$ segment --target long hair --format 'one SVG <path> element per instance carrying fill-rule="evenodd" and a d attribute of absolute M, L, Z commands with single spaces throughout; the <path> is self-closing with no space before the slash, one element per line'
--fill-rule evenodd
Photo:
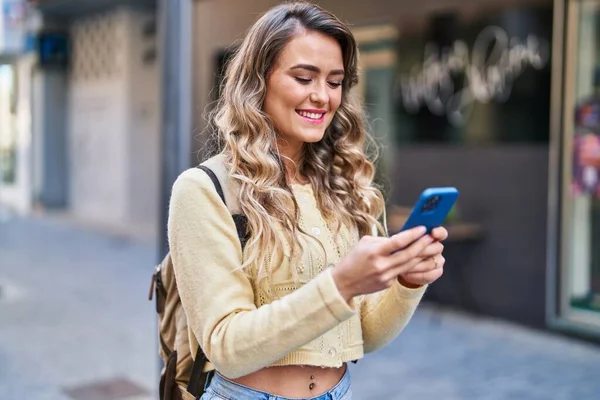
<path fill-rule="evenodd" d="M 385 232 L 378 219 L 383 211 L 384 201 L 381 193 L 373 184 L 375 168 L 366 155 L 368 144 L 375 143 L 367 132 L 361 105 L 349 90 L 358 82 L 357 62 L 358 51 L 356 42 L 349 28 L 331 13 L 313 4 L 302 2 L 293 2 L 276 6 L 264 14 L 252 27 L 227 64 L 221 95 L 211 116 L 212 129 L 217 135 L 229 168 L 230 179 L 240 184 L 240 206 L 247 217 L 250 238 L 246 246 L 243 268 L 258 262 L 259 278 L 271 275 L 268 261 L 277 248 L 290 244 L 293 255 L 298 251 L 298 235 L 308 235 L 299 226 L 299 210 L 285 172 L 283 160 L 277 149 L 277 134 L 269 117 L 263 109 L 267 88 L 267 77 L 287 43 L 298 34 L 308 31 L 321 33 L 336 40 L 342 49 L 345 77 L 342 84 L 341 103 L 322 140 L 316 143 L 306 143 L 298 169 L 299 175 L 309 179 L 324 218 L 337 234 L 344 225 L 361 236 L 372 233 L 375 226 L 379 232 Z M 278 229 L 284 231 L 284 237 L 275 233 Z"/>

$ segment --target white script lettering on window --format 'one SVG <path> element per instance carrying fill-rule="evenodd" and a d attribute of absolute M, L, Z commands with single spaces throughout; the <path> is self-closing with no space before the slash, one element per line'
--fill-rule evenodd
<path fill-rule="evenodd" d="M 510 38 L 505 30 L 496 26 L 489 26 L 482 30 L 475 40 L 471 54 L 466 43 L 461 40 L 455 41 L 452 45 L 441 50 L 434 44 L 426 44 L 423 65 L 415 65 L 410 73 L 399 76 L 398 82 L 402 104 L 409 113 L 416 113 L 424 104 L 434 114 L 440 116 L 446 115 L 452 126 L 462 126 L 467 122 L 475 100 L 484 103 L 491 101 L 504 102 L 509 98 L 514 82 L 528 66 L 538 69 L 544 68 L 548 62 L 550 53 L 548 41 L 531 34 L 523 41 L 516 37 Z M 452 78 L 460 75 L 462 83 L 458 86 Z"/>

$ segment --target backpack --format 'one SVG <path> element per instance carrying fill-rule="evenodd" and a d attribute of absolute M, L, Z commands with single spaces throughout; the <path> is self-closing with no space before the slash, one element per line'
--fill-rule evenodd
<path fill-rule="evenodd" d="M 179 296 L 171 257 L 168 253 L 153 273 L 149 296 L 150 301 L 155 293 L 155 303 L 158 316 L 159 354 L 163 361 L 159 389 L 160 400 L 184 400 L 199 399 L 203 393 L 207 382 L 208 374 L 205 370 L 209 361 L 199 345 L 195 357 L 191 358 L 192 352 L 188 334 L 188 325 L 186 316 Z M 222 161 L 218 155 L 198 166 L 210 177 L 221 200 L 227 206 L 225 193 L 229 194 L 230 202 L 237 204 L 236 196 L 231 190 L 228 177 Z M 242 248 L 243 249 L 248 237 L 246 216 L 240 213 L 234 214 L 235 207 L 228 207 L 234 220 Z M 220 182 L 226 183 L 224 192 Z M 210 165 L 212 169 L 206 166 Z"/>

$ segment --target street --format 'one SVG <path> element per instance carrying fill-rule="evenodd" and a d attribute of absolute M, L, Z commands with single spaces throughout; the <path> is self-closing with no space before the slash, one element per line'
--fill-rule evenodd
<path fill-rule="evenodd" d="M 156 244 L 83 228 L 63 220 L 37 216 L 27 219 L 12 217 L 0 223 L 0 396 L 2 400 L 153 399 L 158 379 L 158 363 L 155 312 L 147 297 L 151 274 L 156 258 Z M 423 303 L 402 335 L 386 348 L 368 356 L 351 367 L 354 399 L 448 399 L 591 400 L 600 398 L 600 347 L 494 320 L 462 314 Z M 104 397 L 81 397 L 83 392 L 102 382 L 112 382 L 114 392 L 104 390 Z"/>

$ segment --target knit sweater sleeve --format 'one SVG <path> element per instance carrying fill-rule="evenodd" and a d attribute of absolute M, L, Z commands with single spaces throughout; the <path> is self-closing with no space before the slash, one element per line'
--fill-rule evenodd
<path fill-rule="evenodd" d="M 425 287 L 414 289 L 408 288 L 395 281 L 391 288 L 372 294 L 366 296 L 361 303 L 361 322 L 363 334 L 364 348 L 365 353 L 372 352 L 383 347 L 396 338 L 408 323 L 412 317 L 425 291 Z"/>
<path fill-rule="evenodd" d="M 191 329 L 208 358 L 219 372 L 230 378 L 240 377 L 270 365 L 294 350 L 317 338 L 355 314 L 340 294 L 333 280 L 330 269 L 325 270 L 309 282 L 292 293 L 266 305 L 256 307 L 252 285 L 246 274 L 241 270 L 242 252 L 234 223 L 228 210 L 219 197 L 210 179 L 204 172 L 198 169 L 190 169 L 182 174 L 174 184 L 170 204 L 168 226 L 168 238 L 180 297 Z"/>

